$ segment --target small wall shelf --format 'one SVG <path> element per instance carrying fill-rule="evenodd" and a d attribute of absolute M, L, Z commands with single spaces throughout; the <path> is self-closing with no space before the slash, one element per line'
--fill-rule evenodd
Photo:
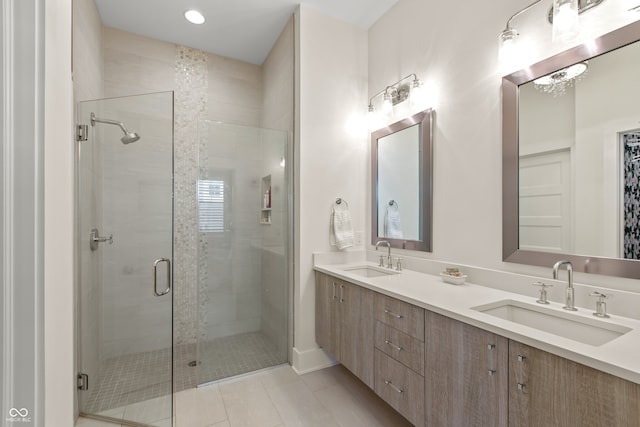
<path fill-rule="evenodd" d="M 266 225 L 271 224 L 272 208 L 271 210 L 272 202 L 272 194 L 271 179 L 271 175 L 267 175 L 262 178 L 261 183 L 261 197 L 260 224 L 264 224 Z"/>

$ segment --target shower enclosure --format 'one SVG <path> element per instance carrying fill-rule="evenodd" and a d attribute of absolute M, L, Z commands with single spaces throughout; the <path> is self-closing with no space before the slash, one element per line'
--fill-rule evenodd
<path fill-rule="evenodd" d="M 167 92 L 85 102 L 78 104 L 77 240 L 79 409 L 81 414 L 125 425 L 170 426 L 173 421 L 172 394 L 210 382 L 288 362 L 290 344 L 289 263 L 291 193 L 287 168 L 288 132 L 200 120 L 187 132 L 180 115 L 175 117 L 173 92 Z"/>
<path fill-rule="evenodd" d="M 77 221 L 78 385 L 78 404 L 81 414 L 98 417 L 125 425 L 132 422 L 148 425 L 172 425 L 172 286 L 171 267 L 173 256 L 173 92 L 82 102 L 78 105 L 77 178 Z"/>

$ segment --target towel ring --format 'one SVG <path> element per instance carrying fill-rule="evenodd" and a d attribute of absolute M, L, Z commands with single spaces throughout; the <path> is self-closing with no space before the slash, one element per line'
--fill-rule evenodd
<path fill-rule="evenodd" d="M 347 201 L 340 198 L 338 198 L 335 200 L 335 204 L 337 205 L 341 205 L 343 201 L 346 207 L 347 206 L 348 208 L 348 203 L 346 202 Z"/>
<path fill-rule="evenodd" d="M 388 203 L 388 205 L 391 207 L 395 205 L 397 207 L 399 207 L 398 203 L 396 201 L 392 199 L 392 201 L 391 199 Z"/>

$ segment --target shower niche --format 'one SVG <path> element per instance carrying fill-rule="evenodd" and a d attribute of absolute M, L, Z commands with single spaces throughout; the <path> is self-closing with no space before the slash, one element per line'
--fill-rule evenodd
<path fill-rule="evenodd" d="M 261 178 L 261 193 L 262 197 L 261 204 L 261 211 L 260 224 L 271 225 L 272 209 L 272 198 L 271 175 L 268 175 Z"/>

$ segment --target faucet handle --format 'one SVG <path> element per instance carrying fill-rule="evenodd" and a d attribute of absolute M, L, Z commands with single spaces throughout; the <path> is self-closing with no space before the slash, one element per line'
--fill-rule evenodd
<path fill-rule="evenodd" d="M 547 292 L 546 288 L 553 287 L 552 283 L 551 285 L 546 284 L 543 282 L 535 282 L 531 285 L 540 287 L 540 296 L 538 300 L 536 300 L 537 303 L 542 304 L 549 304 L 548 300 L 547 299 Z"/>
<path fill-rule="evenodd" d="M 605 300 L 613 297 L 613 294 L 605 294 L 598 291 L 594 291 L 589 294 L 589 296 L 596 297 L 599 299 L 596 302 L 596 310 L 592 315 L 602 318 L 610 318 L 606 311 L 606 304 Z"/>

